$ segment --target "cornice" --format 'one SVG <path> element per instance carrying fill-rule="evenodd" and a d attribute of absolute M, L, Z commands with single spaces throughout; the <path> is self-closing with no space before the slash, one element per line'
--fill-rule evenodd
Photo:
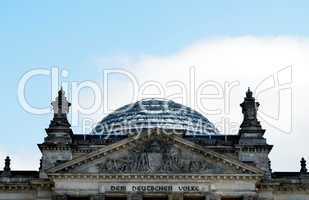
<path fill-rule="evenodd" d="M 113 181 L 117 180 L 126 181 L 147 181 L 145 180 L 154 181 L 174 181 L 172 180 L 179 181 L 183 181 L 187 182 L 196 181 L 210 181 L 223 180 L 230 181 L 234 180 L 255 181 L 261 181 L 261 176 L 254 174 L 209 174 L 205 175 L 199 174 L 84 174 L 62 173 L 51 173 L 47 175 L 52 179 L 66 179 L 64 180 L 73 179 L 81 179 L 86 180 L 84 179 L 98 180 Z"/>
<path fill-rule="evenodd" d="M 28 191 L 34 189 L 30 186 L 32 185 L 28 183 L 17 183 L 11 182 L 13 183 L 0 183 L 0 191 Z"/>
<path fill-rule="evenodd" d="M 22 182 L 24 183 L 18 182 L 1 182 L 0 185 L 0 191 L 30 191 L 36 189 L 50 189 L 53 185 L 53 183 L 48 179 L 36 179 L 28 182 Z"/>
<path fill-rule="evenodd" d="M 300 191 L 305 192 L 309 192 L 309 183 L 287 183 L 273 182 L 275 183 L 269 182 L 271 183 L 261 183 L 257 186 L 259 190 L 266 191 L 270 191 L 268 190 L 275 192 L 295 192 Z"/>

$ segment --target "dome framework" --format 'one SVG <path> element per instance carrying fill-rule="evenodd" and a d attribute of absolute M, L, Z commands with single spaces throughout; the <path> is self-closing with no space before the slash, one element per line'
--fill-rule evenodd
<path fill-rule="evenodd" d="M 170 100 L 162 99 L 153 98 L 149 99 L 144 99 L 131 104 L 126 105 L 118 109 L 114 112 L 108 115 L 101 121 L 97 125 L 93 130 L 93 134 L 99 134 L 112 136 L 115 135 L 124 135 L 140 133 L 153 129 L 160 129 L 164 131 L 168 131 L 170 133 L 182 133 L 188 136 L 206 136 L 219 134 L 219 132 L 213 124 L 208 119 L 198 112 L 188 107 Z"/>

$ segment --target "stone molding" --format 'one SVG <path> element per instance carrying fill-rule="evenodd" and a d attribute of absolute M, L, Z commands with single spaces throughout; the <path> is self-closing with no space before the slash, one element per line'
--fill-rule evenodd
<path fill-rule="evenodd" d="M 197 174 L 180 174 L 182 175 L 176 174 L 140 174 L 125 174 L 121 175 L 113 174 L 74 174 L 68 173 L 66 174 L 56 173 L 54 174 L 48 174 L 51 179 L 83 179 L 106 180 L 122 180 L 126 181 L 131 180 L 155 180 L 153 181 L 162 180 L 183 180 L 187 182 L 200 180 L 199 181 L 223 180 L 248 180 L 257 181 L 261 180 L 262 177 L 258 175 L 250 174 L 251 175 L 243 174 L 209 174 L 205 175 Z"/>
<path fill-rule="evenodd" d="M 272 183 L 266 184 L 267 183 L 258 185 L 259 190 L 264 191 L 281 192 L 281 193 L 284 192 L 309 192 L 309 183 Z"/>

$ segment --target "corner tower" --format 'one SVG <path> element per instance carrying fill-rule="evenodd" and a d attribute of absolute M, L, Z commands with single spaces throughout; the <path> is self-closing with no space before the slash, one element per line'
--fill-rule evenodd
<path fill-rule="evenodd" d="M 53 108 L 54 114 L 49 126 L 46 130 L 47 136 L 45 138 L 43 143 L 38 145 L 42 153 L 42 156 L 40 170 L 40 176 L 45 178 L 46 174 L 45 173 L 46 169 L 56 166 L 57 164 L 65 162 L 72 159 L 72 149 L 71 149 L 73 134 L 70 123 L 68 121 L 67 116 L 71 103 L 67 101 L 67 98 L 65 97 L 65 93 L 62 88 L 58 91 L 58 95 L 55 100 L 51 104 Z"/>
<path fill-rule="evenodd" d="M 53 118 L 50 123 L 49 127 L 46 130 L 48 136 L 45 138 L 45 142 L 59 144 L 57 143 L 64 144 L 68 144 L 72 142 L 72 134 L 73 134 L 70 123 L 68 122 L 67 115 L 68 111 L 69 113 L 69 108 L 72 104 L 66 100 L 68 99 L 65 97 L 65 93 L 62 88 L 58 91 L 58 95 L 55 100 L 51 104 L 53 108 L 54 114 Z"/>
<path fill-rule="evenodd" d="M 242 109 L 243 116 L 243 120 L 240 126 L 239 133 L 239 144 L 240 149 L 239 158 L 242 162 L 255 166 L 265 171 L 266 178 L 271 178 L 271 170 L 270 161 L 268 156 L 273 146 L 268 144 L 264 137 L 265 129 L 263 129 L 257 117 L 257 112 L 260 104 L 256 101 L 250 88 L 248 88 L 244 101 L 240 105 Z"/>

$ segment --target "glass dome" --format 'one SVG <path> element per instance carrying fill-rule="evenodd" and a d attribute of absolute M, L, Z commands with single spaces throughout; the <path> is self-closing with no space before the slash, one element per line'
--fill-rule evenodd
<path fill-rule="evenodd" d="M 126 135 L 132 133 L 142 133 L 146 130 L 155 129 L 162 129 L 170 132 L 173 131 L 187 135 L 197 136 L 210 135 L 216 135 L 220 133 L 209 120 L 201 114 L 188 107 L 170 100 L 162 99 L 145 99 L 126 105 L 116 110 L 112 113 L 108 115 L 101 121 L 97 124 L 93 131 L 93 134 L 112 135 Z"/>

